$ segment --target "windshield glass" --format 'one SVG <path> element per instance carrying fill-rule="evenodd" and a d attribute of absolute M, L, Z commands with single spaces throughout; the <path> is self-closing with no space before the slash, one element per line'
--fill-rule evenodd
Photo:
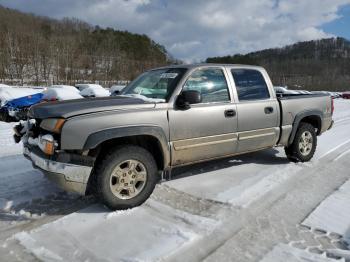
<path fill-rule="evenodd" d="M 170 97 L 174 89 L 186 70 L 187 69 L 181 68 L 167 68 L 165 69 L 161 69 L 149 71 L 141 75 L 127 86 L 122 92 L 121 95 L 137 97 L 146 100 L 151 100 L 155 102 L 166 102 Z"/>

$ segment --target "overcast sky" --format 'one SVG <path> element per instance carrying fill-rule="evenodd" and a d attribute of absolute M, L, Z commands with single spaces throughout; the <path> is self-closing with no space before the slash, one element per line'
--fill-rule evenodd
<path fill-rule="evenodd" d="M 149 35 L 153 39 L 163 45 L 174 56 L 185 61 L 198 61 L 203 60 L 209 56 L 214 56 L 248 52 L 271 47 L 277 47 L 303 40 L 317 39 L 337 35 L 350 37 L 350 0 L 193 0 L 55 0 L 0 0 L 0 4 L 4 6 L 55 18 L 76 17 L 92 24 Z"/>

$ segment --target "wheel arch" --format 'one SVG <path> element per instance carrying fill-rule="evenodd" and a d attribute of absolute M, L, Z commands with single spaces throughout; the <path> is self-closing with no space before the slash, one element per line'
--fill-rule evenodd
<path fill-rule="evenodd" d="M 102 130 L 89 135 L 84 145 L 84 150 L 89 150 L 99 158 L 100 152 L 105 152 L 118 145 L 129 144 L 140 146 L 148 150 L 154 157 L 160 170 L 166 169 L 170 163 L 170 154 L 168 144 L 168 140 L 164 132 L 160 127 L 154 126 L 130 126 L 126 127 L 121 127 Z"/>
<path fill-rule="evenodd" d="M 297 131 L 300 125 L 300 123 L 308 123 L 312 125 L 317 131 L 316 132 L 317 135 L 320 135 L 322 125 L 322 121 L 323 115 L 322 111 L 316 110 L 312 110 L 310 111 L 305 111 L 298 114 L 296 116 L 294 120 L 293 125 L 292 131 L 288 141 L 288 145 L 292 144 L 295 137 Z"/>

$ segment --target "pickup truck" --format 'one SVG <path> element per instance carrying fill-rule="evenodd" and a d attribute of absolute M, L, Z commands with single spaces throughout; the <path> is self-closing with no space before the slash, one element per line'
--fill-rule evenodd
<path fill-rule="evenodd" d="M 276 96 L 272 83 L 267 73 L 263 68 L 256 66 L 212 64 L 197 64 L 171 66 L 154 69 L 143 73 L 126 87 L 118 96 L 82 99 L 47 103 L 32 106 L 28 114 L 28 120 L 15 126 L 15 140 L 23 142 L 25 156 L 32 161 L 33 166 L 40 170 L 64 189 L 85 195 L 95 193 L 105 205 L 114 210 L 131 208 L 142 204 L 150 195 L 158 182 L 171 178 L 171 170 L 180 166 L 256 151 L 277 146 L 285 147 L 286 157 L 292 161 L 308 161 L 313 157 L 317 143 L 317 137 L 332 127 L 333 103 L 331 97 L 323 94 L 312 95 L 290 94 Z"/>

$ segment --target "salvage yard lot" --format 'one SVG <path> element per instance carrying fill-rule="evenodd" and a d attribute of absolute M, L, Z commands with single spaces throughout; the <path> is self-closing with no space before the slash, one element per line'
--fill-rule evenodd
<path fill-rule="evenodd" d="M 287 160 L 282 147 L 179 169 L 174 173 L 175 179 L 158 185 L 151 198 L 142 206 L 131 210 L 111 212 L 91 197 L 85 198 L 63 192 L 48 181 L 21 155 L 21 145 L 15 145 L 12 141 L 12 124 L 0 123 L 0 256 L 2 261 L 35 260 L 54 261 L 149 261 L 158 260 L 181 261 L 198 261 L 204 259 L 208 261 L 331 261 L 341 257 L 350 259 L 350 253 L 346 241 L 350 241 L 350 212 L 336 212 L 341 208 L 350 211 L 350 195 L 347 182 L 350 178 L 350 102 L 339 98 L 335 102 L 334 127 L 319 138 L 316 153 L 312 161 L 307 163 L 292 163 Z M 326 217 L 333 217 L 329 222 Z"/>

